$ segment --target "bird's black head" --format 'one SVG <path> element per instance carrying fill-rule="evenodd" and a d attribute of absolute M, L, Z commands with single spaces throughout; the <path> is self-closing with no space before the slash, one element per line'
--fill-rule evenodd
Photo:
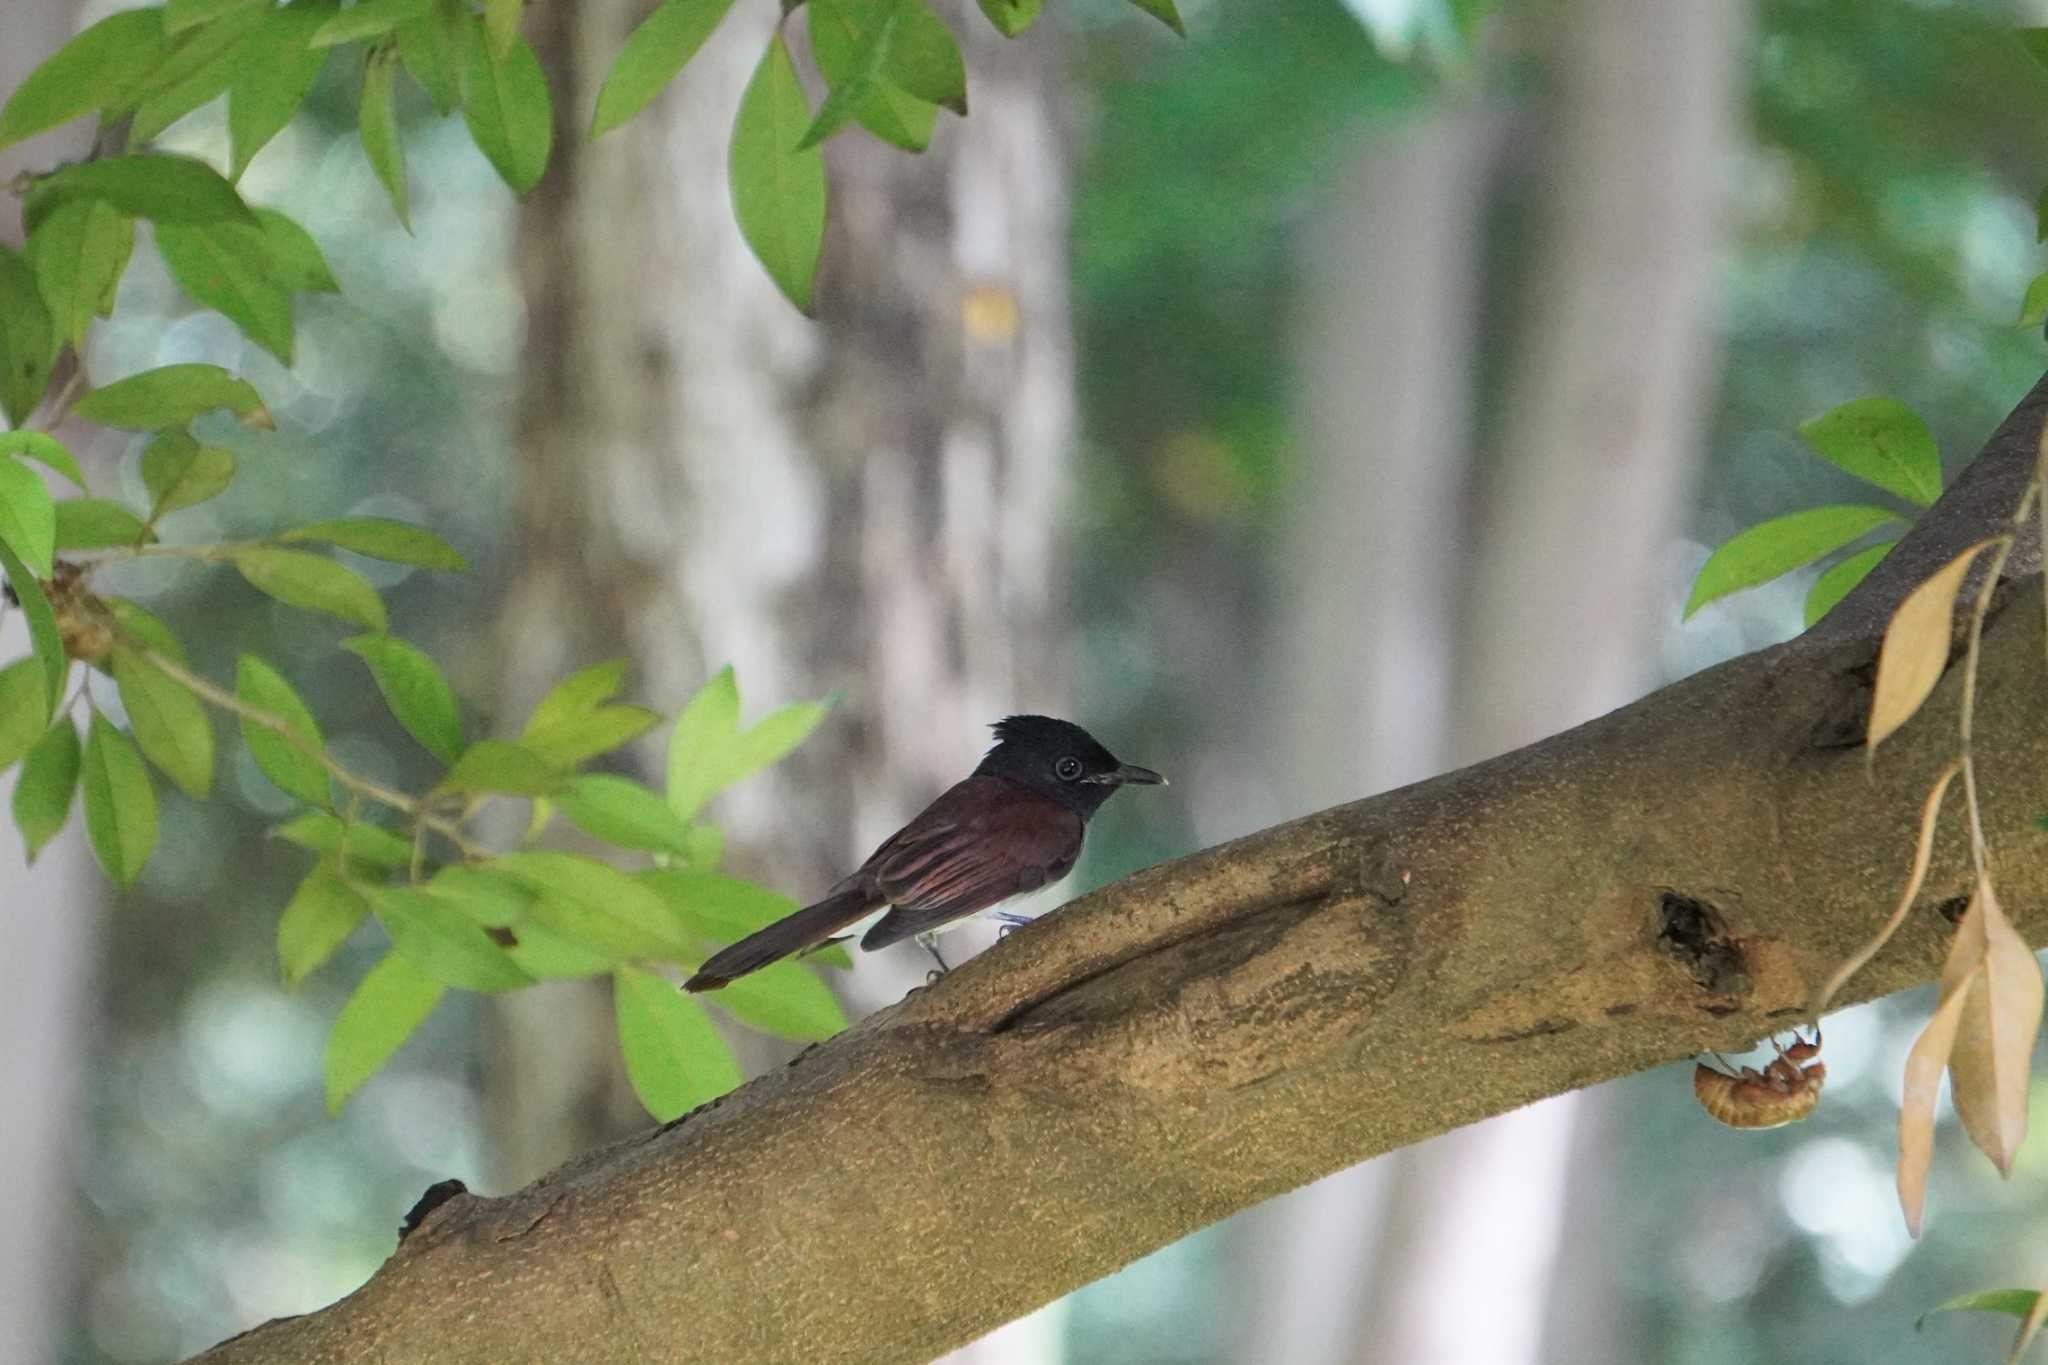
<path fill-rule="evenodd" d="M 1092 814 L 1119 786 L 1130 784 L 1163 784 L 1162 775 L 1136 765 L 1122 764 L 1080 726 L 1050 717 L 1025 715 L 1008 717 L 993 725 L 997 740 L 975 772 L 1000 776 L 1050 796 L 1085 817 Z"/>

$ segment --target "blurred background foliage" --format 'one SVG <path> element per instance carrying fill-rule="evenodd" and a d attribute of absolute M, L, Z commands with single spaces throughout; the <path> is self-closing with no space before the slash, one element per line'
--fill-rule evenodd
<path fill-rule="evenodd" d="M 1123 753 L 1174 772 L 1174 799 L 1111 804 L 1069 892 L 1295 811 L 1281 773 L 1242 771 L 1281 582 L 1276 546 L 1295 469 L 1291 323 L 1319 282 L 1298 247 L 1358 139 L 1448 103 L 1480 108 L 1504 132 L 1485 207 L 1477 440 L 1513 421 L 1500 355 L 1544 266 L 1528 230 L 1546 161 L 1513 130 L 1543 99 L 1573 8 L 1540 0 L 1477 16 L 1428 4 L 1216 0 L 1187 6 L 1189 40 L 1090 0 L 1050 19 L 1082 98 L 1073 168 L 1072 280 L 1083 432 L 1071 509 L 1079 716 Z M 2009 37 L 2018 4 L 1859 0 L 1762 0 L 1744 48 L 1747 142 L 1723 173 L 1726 223 L 1713 286 L 1720 346 L 1705 464 L 1671 583 L 1662 672 L 1672 676 L 1796 630 L 1803 582 L 1764 589 L 1675 625 L 1686 578 L 1712 542 L 1771 514 L 1855 494 L 1847 479 L 1801 452 L 1796 423 L 1850 397 L 1891 393 L 1927 418 L 1954 469 L 2042 371 L 2042 337 L 2011 324 L 2038 264 L 2033 198 L 2048 180 L 2048 81 Z M 165 801 L 166 837 L 140 892 L 102 917 L 69 1215 L 58 1360 L 130 1364 L 187 1354 L 262 1317 L 314 1308 L 355 1287 L 388 1252 L 399 1216 L 427 1183 L 451 1175 L 490 1189 L 477 1012 L 463 996 L 334 1121 L 320 1107 L 320 1039 L 364 956 L 286 995 L 272 961 L 273 920 L 305 858 L 260 838 L 268 797 L 241 755 L 233 801 Z M 300 299 L 299 365 L 287 372 L 217 316 L 192 311 L 143 252 L 91 357 L 96 372 L 208 359 L 253 378 L 293 440 L 242 441 L 243 475 L 214 513 L 224 534 L 344 512 L 396 515 L 436 528 L 475 562 L 470 577 L 397 585 L 384 565 L 396 632 L 432 648 L 465 698 L 490 706 L 486 621 L 507 524 L 511 384 L 523 316 L 511 253 L 515 205 L 462 132 L 417 102 L 404 111 L 417 184 L 411 237 L 398 228 L 353 136 L 354 75 L 337 62 L 246 188 L 304 222 L 325 247 L 344 292 Z M 1679 1068 L 1606 1087 L 1618 1124 L 1601 1262 L 1626 1267 L 1602 1307 L 1631 1321 L 1641 1360 L 1710 1362 L 1988 1359 L 2004 1340 L 1997 1324 L 1912 1318 L 1956 1291 L 2043 1279 L 2040 1141 L 2004 1187 L 1949 1141 L 1939 1154 L 1931 1235 L 1910 1246 L 1892 1200 L 1890 1166 L 1900 1058 L 1927 1001 L 1902 997 L 1830 1022 L 1828 1094 L 1814 1122 L 1765 1135 L 1730 1135 L 1696 1112 Z M 1161 1365 L 1272 1359 L 1233 1335 L 1248 1252 L 1211 1229 L 1045 1311 L 984 1360 Z M 230 576 L 152 567 L 118 586 L 178 621 L 200 667 L 220 677 L 239 648 L 305 659 L 316 622 L 263 604 Z M 297 678 L 346 761 L 400 784 L 425 775 L 370 688 L 330 651 L 320 673 Z M 222 137 L 218 105 L 175 130 L 170 145 L 207 149 Z M 93 467 L 136 480 L 134 448 Z M 1459 1286 L 1467 1311 L 1486 1312 L 1488 1285 Z"/>

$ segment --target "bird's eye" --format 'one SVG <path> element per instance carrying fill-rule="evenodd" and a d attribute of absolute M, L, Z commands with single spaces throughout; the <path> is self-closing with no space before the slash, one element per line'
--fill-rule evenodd
<path fill-rule="evenodd" d="M 1076 757 L 1068 756 L 1058 760 L 1055 766 L 1055 773 L 1058 778 L 1065 781 L 1073 781 L 1081 775 L 1083 765 Z"/>

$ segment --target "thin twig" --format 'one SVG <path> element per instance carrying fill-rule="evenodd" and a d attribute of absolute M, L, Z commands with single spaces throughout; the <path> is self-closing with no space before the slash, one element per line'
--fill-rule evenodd
<path fill-rule="evenodd" d="M 2003 568 L 2036 497 L 2039 482 L 2030 482 L 2015 513 L 2013 532 L 1999 538 L 1971 612 L 1959 709 L 1960 759 L 1970 822 L 1973 869 L 1980 880 L 1987 876 L 1988 848 L 1983 832 L 1979 798 L 1975 781 L 1972 735 L 1982 628 Z"/>
<path fill-rule="evenodd" d="M 486 859 L 492 851 L 473 842 L 456 823 L 428 812 L 419 799 L 394 791 L 349 770 L 320 747 L 303 738 L 285 718 L 255 706 L 193 672 L 147 644 L 133 640 L 141 657 L 204 701 L 276 733 L 289 745 L 319 763 L 333 779 L 349 790 L 403 814 L 421 829 L 429 829 L 445 838 L 467 857 Z"/>

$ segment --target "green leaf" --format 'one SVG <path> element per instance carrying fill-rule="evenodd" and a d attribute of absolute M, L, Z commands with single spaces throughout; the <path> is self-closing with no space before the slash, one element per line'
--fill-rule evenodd
<path fill-rule="evenodd" d="M 253 222 L 253 214 L 229 182 L 204 161 L 180 155 L 157 153 L 111 157 L 73 164 L 38 181 L 31 195 L 28 214 L 32 230 L 60 204 L 79 197 L 101 200 L 129 215 L 162 223 L 197 223 L 223 220 Z"/>
<path fill-rule="evenodd" d="M 629 875 L 596 860 L 552 850 L 537 850 L 510 854 L 496 860 L 493 868 L 520 881 L 539 896 L 528 922 L 552 929 L 588 949 L 608 954 L 613 962 L 635 959 L 666 959 L 686 957 L 691 950 L 682 926 L 661 896 Z"/>
<path fill-rule="evenodd" d="M 345 842 L 348 860 L 383 870 L 391 870 L 407 866 L 411 861 L 412 845 L 407 840 L 383 828 L 360 821 L 348 822 L 326 811 L 312 811 L 301 815 L 275 829 L 275 835 L 297 845 L 328 856 L 340 854 Z"/>
<path fill-rule="evenodd" d="M 1135 6 L 1163 22 L 1178 35 L 1185 38 L 1186 34 L 1185 27 L 1173 0 L 1130 0 Z"/>
<path fill-rule="evenodd" d="M 1888 540 L 1862 550 L 1839 561 L 1819 576 L 1809 591 L 1804 608 L 1804 624 L 1809 629 L 1848 594 L 1890 550 L 1897 542 Z"/>
<path fill-rule="evenodd" d="M 240 232 L 217 233 L 208 225 L 185 226 L 165 224 L 156 229 L 157 247 L 172 277 L 192 299 L 230 318 L 250 338 L 288 366 L 292 363 L 294 332 L 291 291 L 271 277 L 264 256 L 248 251 L 248 237 L 261 238 L 260 229 L 237 224 L 223 224 Z"/>
<path fill-rule="evenodd" d="M 111 667 L 136 740 L 145 756 L 190 796 L 201 800 L 210 792 L 214 765 L 214 735 L 209 719 L 196 696 L 127 646 L 115 645 Z"/>
<path fill-rule="evenodd" d="M 582 669 L 549 692 L 535 708 L 522 734 L 521 743 L 555 767 L 564 769 L 633 740 L 661 719 L 645 708 L 602 705 L 618 691 L 626 668 L 625 661 L 614 661 Z"/>
<path fill-rule="evenodd" d="M 861 0 L 814 0 L 806 6 L 814 58 L 829 87 L 837 89 L 853 78 L 861 47 Z M 937 106 L 917 99 L 886 80 L 876 83 L 867 99 L 857 108 L 855 116 L 864 128 L 887 142 L 917 153 L 927 148 L 937 120 Z"/>
<path fill-rule="evenodd" d="M 80 199 L 61 204 L 46 217 L 26 243 L 26 254 L 35 274 L 58 337 L 80 347 L 93 318 L 111 314 L 117 288 L 132 253 L 135 233 L 133 220 L 102 200 Z"/>
<path fill-rule="evenodd" d="M 428 96 L 438 114 L 448 115 L 462 104 L 462 80 L 467 67 L 466 53 L 472 38 L 468 12 L 461 0 L 436 0 L 427 12 L 398 26 L 394 32 L 403 63 Z"/>
<path fill-rule="evenodd" d="M 12 797 L 13 817 L 24 838 L 27 859 L 32 863 L 40 851 L 64 826 L 73 800 L 81 767 L 82 747 L 76 731 L 68 717 L 50 726 L 28 751 Z"/>
<path fill-rule="evenodd" d="M 772 765 L 792 751 L 823 721 L 830 708 L 827 702 L 791 703 L 772 712 L 736 738 L 720 786 L 728 785 Z"/>
<path fill-rule="evenodd" d="M 729 667 L 704 687 L 679 715 L 668 754 L 667 795 L 670 806 L 685 822 L 694 818 L 713 794 L 780 759 L 804 739 L 823 718 L 829 707 L 823 702 L 796 703 L 779 709 L 745 732 L 738 731 L 739 702 L 736 682 Z"/>
<path fill-rule="evenodd" d="M 554 797 L 563 815 L 584 832 L 620 847 L 688 854 L 688 830 L 662 797 L 638 783 L 622 777 L 602 774 L 588 774 L 575 777 Z"/>
<path fill-rule="evenodd" d="M 493 56 L 485 43 L 471 47 L 464 113 L 474 141 L 510 187 L 522 194 L 533 188 L 545 171 L 551 150 L 552 108 L 546 78 L 530 46 L 516 35 L 502 58 Z"/>
<path fill-rule="evenodd" d="M 123 888 L 132 887 L 155 844 L 158 833 L 156 797 L 139 753 L 131 742 L 94 709 L 82 764 L 85 819 L 89 840 L 98 861 L 111 879 Z"/>
<path fill-rule="evenodd" d="M 2020 314 L 2015 325 L 2022 327 L 2038 327 L 2048 320 L 2048 272 L 2044 272 L 2032 278 L 2026 289 Z"/>
<path fill-rule="evenodd" d="M 45 393 L 61 338 L 45 302 L 34 269 L 24 257 L 0 245 L 0 413 L 15 427 L 27 423 Z"/>
<path fill-rule="evenodd" d="M 1922 506 L 1931 505 L 1942 493 L 1942 472 L 1938 447 L 1924 423 L 1905 405 L 1891 398 L 1873 397 L 1851 401 L 1801 425 L 1798 432 L 1825 459 L 1858 478 Z"/>
<path fill-rule="evenodd" d="M 25 756 L 43 734 L 49 722 L 49 707 L 41 671 L 33 658 L 22 658 L 0 670 L 0 770 L 10 767 Z"/>
<path fill-rule="evenodd" d="M 355 4 L 324 22 L 312 35 L 312 44 L 321 47 L 382 36 L 403 23 L 416 19 L 427 12 L 431 0 L 360 0 Z"/>
<path fill-rule="evenodd" d="M 505 794 L 532 797 L 548 795 L 563 782 L 563 775 L 519 744 L 497 739 L 483 739 L 466 749 L 437 787 L 440 791 Z"/>
<path fill-rule="evenodd" d="M 164 10 L 163 25 L 166 32 L 174 35 L 230 12 L 263 4 L 267 0 L 167 0 Z"/>
<path fill-rule="evenodd" d="M 47 578 L 52 575 L 55 544 L 55 507 L 43 480 L 20 462 L 0 458 L 0 536 L 38 577 Z"/>
<path fill-rule="evenodd" d="M 389 709 L 407 731 L 442 762 L 454 764 L 464 748 L 463 728 L 455 695 L 431 657 L 411 644 L 384 634 L 359 636 L 343 641 L 343 646 L 365 660 Z"/>
<path fill-rule="evenodd" d="M 315 806 L 326 806 L 330 800 L 330 778 L 321 763 L 272 729 L 244 717 L 240 722 L 242 736 L 261 772 L 281 790 Z M 290 683 L 270 664 L 251 654 L 242 655 L 237 664 L 236 695 L 245 702 L 282 720 L 301 740 L 317 750 L 325 744 L 316 718 Z"/>
<path fill-rule="evenodd" d="M 736 1087 L 742 1079 L 738 1068 L 699 1002 L 663 978 L 630 966 L 614 972 L 616 1021 L 625 1067 L 636 1094 L 652 1116 L 665 1123 Z"/>
<path fill-rule="evenodd" d="M 854 120 L 858 112 L 871 103 L 882 84 L 882 69 L 890 54 L 891 43 L 904 12 L 901 5 L 891 5 L 861 36 L 851 59 L 844 68 L 844 80 L 830 86 L 827 97 L 797 145 L 799 151 L 818 145 Z"/>
<path fill-rule="evenodd" d="M 619 962 L 618 954 L 596 949 L 541 922 L 530 919 L 516 929 L 517 942 L 507 950 L 515 961 L 531 975 L 539 979 L 582 979 L 608 972 Z"/>
<path fill-rule="evenodd" d="M 732 0 L 664 0 L 631 34 L 606 77 L 598 97 L 591 134 L 593 138 L 625 122 L 643 109 L 688 63 L 731 8 Z"/>
<path fill-rule="evenodd" d="M 813 972 L 797 962 L 782 961 L 735 979 L 717 993 L 712 1002 L 755 1029 L 791 1041 L 810 1042 L 827 1040 L 846 1028 L 848 1021 L 836 997 Z"/>
<path fill-rule="evenodd" d="M 2048 67 L 2048 28 L 2032 27 L 2020 27 L 2015 30 L 2015 35 L 2026 53 L 2044 67 Z"/>
<path fill-rule="evenodd" d="M 385 608 L 374 587 L 358 573 L 331 559 L 315 553 L 262 546 L 238 548 L 231 557 L 236 568 L 253 587 L 278 600 L 303 609 L 324 612 L 381 633 L 386 626 Z"/>
<path fill-rule="evenodd" d="M 126 429 L 154 430 L 181 425 L 209 411 L 226 408 L 252 426 L 270 426 L 270 418 L 253 386 L 212 364 L 189 363 L 167 366 L 131 375 L 88 393 L 75 408 L 77 415 L 93 422 Z"/>
<path fill-rule="evenodd" d="M 33 71 L 13 93 L 0 113 L 0 148 L 9 145 L 93 111 L 119 107 L 133 90 L 157 68 L 165 52 L 164 15 L 160 9 L 132 9 L 112 14 L 79 33 Z"/>
<path fill-rule="evenodd" d="M 55 506 L 55 546 L 58 551 L 135 545 L 156 539 L 141 518 L 126 507 L 106 499 L 80 498 L 60 501 Z"/>
<path fill-rule="evenodd" d="M 370 910 L 369 902 L 323 860 L 316 864 L 300 884 L 280 917 L 277 929 L 277 950 L 285 985 L 295 987 L 327 961 L 352 934 Z"/>
<path fill-rule="evenodd" d="M 282 212 L 259 207 L 256 211 L 261 230 L 260 237 L 252 239 L 245 234 L 239 239 L 267 257 L 267 266 L 276 280 L 297 292 L 340 292 L 340 286 L 332 274 L 322 251 L 310 233 Z"/>
<path fill-rule="evenodd" d="M 185 650 L 170 628 L 159 618 L 130 600 L 117 598 L 103 599 L 112 616 L 119 631 L 181 665 L 187 662 Z"/>
<path fill-rule="evenodd" d="M 292 293 L 304 290 L 334 291 L 338 288 L 316 243 L 304 229 L 280 213 L 261 209 L 254 225 L 231 222 L 184 226 L 163 224 L 155 233 L 159 250 L 176 281 L 192 298 L 234 320 L 249 337 L 290 365 L 294 338 Z"/>
<path fill-rule="evenodd" d="M 153 504 L 148 520 L 152 523 L 169 513 L 207 501 L 223 492 L 231 483 L 237 467 L 233 455 L 225 449 L 200 445 L 185 428 L 174 428 L 158 434 L 145 449 L 141 461 L 141 475 Z"/>
<path fill-rule="evenodd" d="M 379 46 L 366 53 L 359 110 L 359 133 L 362 145 L 375 174 L 385 187 L 398 220 L 410 232 L 409 200 L 402 142 L 397 123 L 394 99 L 397 55 L 394 49 Z"/>
<path fill-rule="evenodd" d="M 684 869 L 696 871 L 716 871 L 722 862 L 724 849 L 722 832 L 715 825 L 693 824 L 687 827 L 684 853 L 680 865 Z"/>
<path fill-rule="evenodd" d="M 981 10 L 995 29 L 1008 39 L 1018 37 L 1035 22 L 1043 8 L 1043 0 L 978 0 Z"/>
<path fill-rule="evenodd" d="M 771 41 L 741 99 L 729 150 L 729 175 L 735 215 L 743 237 L 781 291 L 802 311 L 809 313 L 826 218 L 826 173 L 820 149 L 798 147 L 812 119 L 787 47 L 778 33 Z"/>
<path fill-rule="evenodd" d="M 1728 594 L 1765 582 L 1841 548 L 1879 526 L 1899 519 L 1895 513 L 1881 507 L 1860 505 L 1830 505 L 1776 518 L 1742 532 L 1717 548 L 1703 565 L 1682 614 L 1688 618 L 1702 606 Z"/>
<path fill-rule="evenodd" d="M 620 705 L 599 707 L 538 729 L 530 724 L 522 743 L 554 767 L 565 769 L 626 744 L 660 723 L 661 717 L 646 708 Z"/>
<path fill-rule="evenodd" d="M 335 11 L 329 0 L 298 0 L 285 8 L 270 11 L 262 29 L 242 47 L 242 64 L 234 71 L 229 91 L 229 126 L 231 146 L 231 179 L 238 182 L 257 153 L 287 126 L 304 101 L 327 61 L 328 50 L 311 45 L 314 34 Z"/>
<path fill-rule="evenodd" d="M 535 707 L 522 734 L 524 739 L 546 734 L 549 729 L 590 713 L 616 694 L 623 682 L 629 661 L 620 659 L 589 666 L 573 674 L 550 690 Z"/>
<path fill-rule="evenodd" d="M 735 672 L 729 665 L 701 688 L 678 715 L 668 750 L 666 795 L 671 808 L 685 821 L 692 820 L 720 785 L 718 779 L 738 728 L 740 705 Z"/>
<path fill-rule="evenodd" d="M 130 145 L 141 145 L 155 141 L 162 132 L 188 114 L 227 93 L 235 70 L 245 62 L 245 48 L 261 27 L 265 18 L 263 10 L 243 7 L 175 38 L 164 63 L 137 88 L 138 99 L 130 127 Z"/>
<path fill-rule="evenodd" d="M 890 82 L 918 99 L 950 110 L 964 117 L 968 111 L 965 67 L 958 45 L 944 22 L 921 0 L 882 0 L 883 4 L 901 16 L 899 29 L 891 43 L 884 74 Z"/>
<path fill-rule="evenodd" d="M 394 520 L 378 518 L 344 518 L 313 523 L 288 530 L 277 536 L 281 542 L 311 541 L 330 544 L 368 557 L 443 571 L 465 571 L 469 566 L 465 558 L 434 533 Z"/>
<path fill-rule="evenodd" d="M 532 984 L 534 979 L 517 965 L 483 927 L 432 895 L 408 888 L 385 888 L 373 891 L 374 908 L 399 953 L 436 980 L 472 991 L 491 992 L 510 990 Z"/>
<path fill-rule="evenodd" d="M 732 942 L 794 913 L 799 907 L 788 897 L 753 883 L 714 872 L 668 868 L 640 872 L 636 879 L 662 900 L 693 935 L 721 942 Z"/>
<path fill-rule="evenodd" d="M 508 56 L 517 40 L 523 0 L 484 0 L 484 29 L 487 48 L 493 59 L 502 60 Z"/>
<path fill-rule="evenodd" d="M 440 869 L 429 882 L 428 891 L 484 927 L 504 928 L 520 924 L 527 916 L 537 897 L 533 892 L 514 879 L 491 871 L 489 863 L 481 868 L 452 864 Z"/>
<path fill-rule="evenodd" d="M 327 1109 L 337 1114 L 348 1098 L 396 1052 L 440 1002 L 447 988 L 394 951 L 369 970 L 343 1007 L 327 1042 L 323 1062 Z"/>
<path fill-rule="evenodd" d="M 1915 1320 L 1915 1330 L 1923 1330 L 1927 1320 L 1936 1314 L 1959 1311 L 1976 1311 L 1996 1313 L 2023 1319 L 2030 1314 L 2039 1296 L 2038 1290 L 2007 1289 L 1972 1293 L 1953 1298 L 1927 1311 Z M 2026 30 L 2027 34 L 2048 34 L 2048 30 Z"/>
<path fill-rule="evenodd" d="M 85 487 L 83 472 L 71 452 L 53 437 L 39 431 L 19 430 L 0 433 L 0 456 L 15 456 L 35 461 L 65 477 L 81 489 Z"/>
<path fill-rule="evenodd" d="M 45 720 L 49 719 L 62 697 L 69 670 L 69 662 L 51 605 L 41 584 L 4 540 L 0 540 L 0 565 L 21 606 L 29 628 L 34 655 L 42 671 L 47 705 Z"/>

